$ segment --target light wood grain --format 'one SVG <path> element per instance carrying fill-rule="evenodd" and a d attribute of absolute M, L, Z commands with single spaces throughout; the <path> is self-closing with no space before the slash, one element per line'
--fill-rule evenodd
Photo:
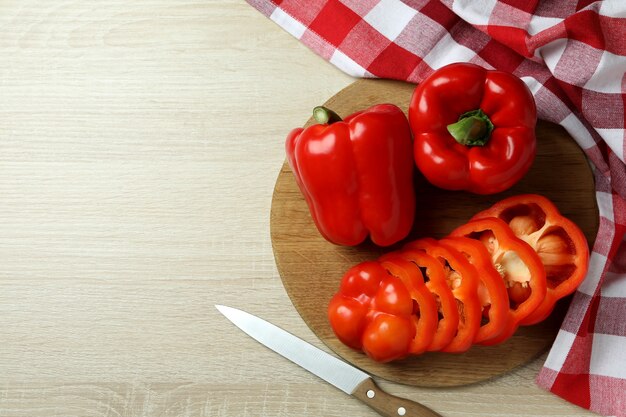
<path fill-rule="evenodd" d="M 291 127 L 301 125 L 312 109 L 352 81 L 242 1 L 138 0 L 51 1 L 5 0 L 0 2 L 0 355 L 0 417 L 97 416 L 374 416 L 372 410 L 255 343 L 226 321 L 212 306 L 218 303 L 243 308 L 288 329 L 317 346 L 323 346 L 301 319 L 285 293 L 275 266 L 269 235 L 269 212 L 274 183 L 284 159 L 283 137 Z M 533 380 L 541 364 L 540 360 L 490 383 L 454 390 L 425 390 L 378 381 L 388 392 L 417 400 L 447 416 L 576 416 L 591 415 L 535 387 Z"/>

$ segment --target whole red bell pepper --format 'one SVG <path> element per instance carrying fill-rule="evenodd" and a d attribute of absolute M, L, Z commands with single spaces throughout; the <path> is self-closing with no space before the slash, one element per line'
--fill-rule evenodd
<path fill-rule="evenodd" d="M 574 292 L 586 276 L 589 262 L 589 248 L 584 234 L 573 222 L 561 215 L 557 207 L 549 200 L 542 196 L 534 194 L 527 194 L 512 197 L 502 200 L 490 208 L 475 215 L 472 219 L 479 219 L 487 217 L 497 217 L 508 223 L 515 235 L 530 245 L 537 252 L 546 271 L 547 287 L 546 297 L 539 307 L 520 323 L 524 325 L 531 325 L 544 320 L 552 311 L 555 305 L 556 301 Z"/>
<path fill-rule="evenodd" d="M 423 174 L 433 185 L 450 190 L 464 190 L 479 194 L 491 194 L 506 190 L 523 177 L 532 164 L 536 151 L 535 127 L 536 123 L 536 108 L 533 96 L 524 83 L 514 75 L 500 71 L 490 71 L 471 63 L 454 63 L 437 70 L 416 87 L 411 100 L 409 110 L 409 119 L 414 138 L 414 158 L 417 166 Z"/>
<path fill-rule="evenodd" d="M 517 329 L 521 322 L 533 313 L 541 304 L 546 296 L 547 288 L 545 271 L 540 258 L 530 245 L 516 237 L 512 230 L 503 220 L 493 217 L 479 218 L 460 226 L 452 232 L 450 236 L 463 236 L 478 240 L 484 244 L 492 258 L 492 264 L 502 277 L 507 288 L 510 306 L 505 328 L 499 335 L 482 342 L 482 344 L 489 345 L 500 343 L 509 338 Z"/>
<path fill-rule="evenodd" d="M 354 349 L 362 350 L 375 361 L 384 362 L 402 358 L 408 355 L 413 341 L 416 335 L 416 324 L 414 320 L 414 304 L 409 291 L 401 279 L 388 273 L 378 262 L 369 261 L 358 264 L 346 272 L 341 281 L 338 293 L 331 299 L 328 309 L 328 318 L 335 335 L 345 344 Z"/>
<path fill-rule="evenodd" d="M 320 233 L 329 241 L 341 245 L 356 245 L 364 241 L 368 235 L 374 243 L 380 246 L 388 246 L 406 237 L 412 227 L 415 211 L 415 192 L 413 186 L 412 138 L 408 122 L 404 114 L 396 105 L 380 104 L 350 115 L 343 120 L 330 110 L 320 107 L 314 109 L 314 116 L 319 123 L 303 129 L 298 127 L 289 133 L 285 145 L 288 162 L 294 174 L 297 183 L 308 204 L 311 215 Z"/>

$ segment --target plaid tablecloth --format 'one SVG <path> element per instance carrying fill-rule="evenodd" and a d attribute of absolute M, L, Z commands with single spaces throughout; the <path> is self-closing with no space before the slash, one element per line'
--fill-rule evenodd
<path fill-rule="evenodd" d="M 589 273 L 575 295 L 555 342 L 537 379 L 539 385 L 576 404 L 607 416 L 626 417 L 626 210 L 626 138 L 625 134 L 626 102 L 626 0 L 589 1 L 585 0 L 375 0 L 246 0 L 252 5 L 318 54 L 345 72 L 356 77 L 375 77 L 395 79 L 418 83 L 435 69 L 452 62 L 465 61 L 510 72 L 520 77 L 530 88 L 536 99 L 539 118 L 562 125 L 586 153 L 594 168 L 601 225 L 591 256 Z"/>

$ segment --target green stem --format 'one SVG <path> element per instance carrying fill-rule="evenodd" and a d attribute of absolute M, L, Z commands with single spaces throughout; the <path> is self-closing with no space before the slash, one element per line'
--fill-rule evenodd
<path fill-rule="evenodd" d="M 487 142 L 493 130 L 494 126 L 487 115 L 480 109 L 462 114 L 457 122 L 447 126 L 448 131 L 458 143 L 468 146 L 484 146 Z"/>
<path fill-rule="evenodd" d="M 322 124 L 331 124 L 337 122 L 342 121 L 342 119 L 338 114 L 331 110 L 323 106 L 318 106 L 313 109 L 313 116 L 317 123 Z"/>

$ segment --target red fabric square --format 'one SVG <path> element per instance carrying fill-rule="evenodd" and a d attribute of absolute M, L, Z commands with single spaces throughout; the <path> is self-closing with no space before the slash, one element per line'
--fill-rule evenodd
<path fill-rule="evenodd" d="M 580 325 L 583 320 L 589 304 L 592 297 L 579 291 L 575 292 L 568 311 L 561 326 L 561 329 L 569 332 L 575 334 L 577 333 Z M 564 299 L 563 301 L 559 301 L 559 303 L 568 302 Z"/>
<path fill-rule="evenodd" d="M 604 49 L 605 44 L 601 29 L 599 16 L 595 11 L 587 10 L 573 14 L 565 20 L 565 25 L 569 38 L 583 42 L 597 49 Z"/>
<path fill-rule="evenodd" d="M 264 0 L 247 0 L 247 1 L 264 15 L 268 18 L 276 8 L 276 2 L 272 3 L 273 2 L 268 2 Z"/>
<path fill-rule="evenodd" d="M 596 2 L 598 0 L 579 0 L 577 4 L 576 5 L 576 11 L 582 10 L 583 9 Z"/>
<path fill-rule="evenodd" d="M 488 35 L 481 31 L 477 31 L 472 26 L 463 24 L 457 24 L 451 29 L 450 34 L 453 39 L 458 43 L 474 51 L 480 51 L 489 43 L 491 39 Z M 508 53 L 511 53 L 509 49 Z"/>
<path fill-rule="evenodd" d="M 383 78 L 406 79 L 413 71 L 417 65 L 421 62 L 420 58 L 403 48 L 393 43 L 391 43 L 388 47 L 384 49 L 382 53 L 376 57 L 372 63 L 368 66 L 367 70 L 375 76 Z"/>
<path fill-rule="evenodd" d="M 322 37 L 335 46 L 338 46 L 357 23 L 361 20 L 360 16 L 344 5 L 337 0 L 329 0 L 316 17 L 308 28 L 318 33 Z"/>
<path fill-rule="evenodd" d="M 507 4 L 515 8 L 530 14 L 532 14 L 536 8 L 540 0 L 500 0 L 501 3 Z"/>
<path fill-rule="evenodd" d="M 527 32 L 523 29 L 515 28 L 508 26 L 501 26 L 489 25 L 487 28 L 488 34 L 493 38 L 502 43 L 509 45 L 509 47 L 519 54 L 526 56 L 531 56 L 526 43 Z"/>
<path fill-rule="evenodd" d="M 603 29 L 604 43 L 606 50 L 617 55 L 626 55 L 626 24 L 623 18 L 616 18 L 600 15 L 599 18 L 599 23 Z"/>
<path fill-rule="evenodd" d="M 589 379 L 591 395 L 591 404 L 590 406 L 592 410 L 603 415 L 614 415 L 617 410 L 626 410 L 626 406 L 621 399 L 615 397 L 615 393 L 626 392 L 626 380 L 622 379 L 605 376 L 590 375 Z M 621 401 L 621 403 L 614 404 L 617 401 Z"/>
<path fill-rule="evenodd" d="M 452 28 L 457 22 L 461 19 L 456 15 L 447 7 L 438 0 L 430 0 L 424 7 L 419 10 L 419 12 L 429 17 L 436 22 L 448 30 Z"/>
<path fill-rule="evenodd" d="M 551 391 L 565 399 L 584 408 L 588 409 L 590 405 L 589 376 L 588 374 L 572 374 L 574 375 L 560 373 L 556 378 L 552 387 Z"/>
<path fill-rule="evenodd" d="M 553 71 L 555 77 L 561 81 L 572 85 L 581 87 L 585 85 L 594 74 L 602 57 L 603 52 L 590 47 L 584 43 L 573 40 L 567 40 L 566 46 L 561 55 L 558 62 Z"/>
<path fill-rule="evenodd" d="M 441 25 L 421 13 L 417 13 L 405 27 L 401 33 L 397 37 L 394 42 L 403 48 L 416 55 L 422 57 L 426 56 L 432 49 L 435 45 L 437 40 L 441 39 L 448 32 Z M 431 36 L 425 38 L 422 34 L 428 32 Z"/>
<path fill-rule="evenodd" d="M 582 87 L 574 86 L 565 82 L 560 82 L 562 81 L 557 80 L 558 84 L 572 104 L 577 108 L 580 108 L 582 104 Z"/>
<path fill-rule="evenodd" d="M 494 6 L 489 17 L 489 25 L 501 26 L 505 26 L 513 28 L 526 29 L 530 22 L 532 15 L 524 10 L 501 1 L 497 1 Z"/>
<path fill-rule="evenodd" d="M 605 239 L 596 239 L 593 250 L 598 253 L 606 257 L 608 256 L 611 248 L 611 241 L 605 237 Z M 610 220 L 600 215 L 599 222 L 599 230 L 610 230 L 614 227 L 614 223 Z M 602 146 L 605 146 L 604 142 Z"/>
<path fill-rule="evenodd" d="M 422 60 L 415 68 L 409 76 L 408 75 L 407 81 L 418 84 L 419 83 L 433 73 L 434 70 L 424 61 Z"/>
<path fill-rule="evenodd" d="M 518 67 L 524 59 L 521 55 L 515 53 L 500 43 L 494 40 L 490 40 L 479 52 L 478 55 L 491 65 L 501 70 L 513 73 Z"/>
<path fill-rule="evenodd" d="M 314 32 L 306 30 L 300 39 L 301 42 L 310 48 L 316 53 L 326 60 L 330 60 L 336 48 L 329 43 Z"/>
<path fill-rule="evenodd" d="M 285 12 L 306 26 L 310 24 L 315 18 L 323 7 L 326 2 L 325 0 L 280 0 L 280 8 Z"/>
<path fill-rule="evenodd" d="M 527 47 L 529 51 L 529 54 L 534 54 L 536 49 L 540 47 L 544 46 L 558 39 L 563 38 L 567 38 L 567 32 L 564 21 L 549 27 L 532 36 L 527 39 Z"/>
<path fill-rule="evenodd" d="M 615 273 L 622 274 L 626 273 L 626 237 L 625 235 L 617 250 L 615 258 L 615 262 L 611 266 L 609 270 Z M 626 209 L 626 207 L 623 208 Z"/>
<path fill-rule="evenodd" d="M 607 128 L 624 129 L 624 104 L 621 95 L 608 93 L 604 93 L 586 89 L 582 89 L 582 106 L 584 116 L 595 128 Z"/>
<path fill-rule="evenodd" d="M 342 51 L 351 51 L 350 57 L 361 66 L 365 68 L 392 42 L 384 36 L 370 25 L 370 24 L 363 20 L 358 23 L 349 33 L 338 48 Z"/>
<path fill-rule="evenodd" d="M 576 2 L 572 1 L 540 1 L 537 5 L 534 14 L 540 16 L 547 17 L 551 17 L 564 18 L 576 12 Z"/>
<path fill-rule="evenodd" d="M 605 334 L 626 337 L 626 321 L 622 320 L 611 320 L 611 317 L 626 317 L 626 303 L 623 298 L 613 297 L 602 297 L 598 310 L 598 316 L 595 325 L 595 332 Z"/>
<path fill-rule="evenodd" d="M 343 4 L 347 6 L 362 17 L 363 17 L 372 9 L 378 4 L 380 0 L 341 0 Z"/>
<path fill-rule="evenodd" d="M 403 3 L 416 10 L 419 10 L 427 4 L 430 0 L 402 0 Z"/>
<path fill-rule="evenodd" d="M 521 63 L 514 72 L 514 75 L 521 77 L 526 76 L 530 76 L 534 78 L 540 82 L 540 83 L 545 84 L 547 80 L 551 78 L 550 72 L 545 71 L 545 66 L 537 62 L 526 59 L 521 62 Z M 562 96 L 562 92 L 559 94 Z M 555 93 L 555 95 L 559 95 Z"/>

